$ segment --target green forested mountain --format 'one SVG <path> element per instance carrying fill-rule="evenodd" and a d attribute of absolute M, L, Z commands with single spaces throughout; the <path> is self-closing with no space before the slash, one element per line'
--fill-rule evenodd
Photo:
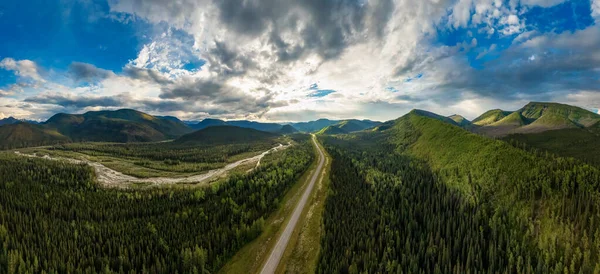
<path fill-rule="evenodd" d="M 262 131 L 273 132 L 277 132 L 281 129 L 282 125 L 277 123 L 266 123 L 253 121 L 241 120 L 224 121 L 219 119 L 212 119 L 208 118 L 196 124 L 191 124 L 190 127 L 197 130 L 202 129 L 213 126 L 221 126 L 225 125 L 238 127 L 245 128 L 249 128 Z"/>
<path fill-rule="evenodd" d="M 542 151 L 547 151 L 563 157 L 572 157 L 594 165 L 600 168 L 600 122 L 592 126 L 585 128 L 571 128 L 546 131 L 538 133 L 522 134 L 511 134 L 504 139 L 526 149 L 536 149 Z"/>
<path fill-rule="evenodd" d="M 175 144 L 198 145 L 214 145 L 219 144 L 244 143 L 261 142 L 267 140 L 272 140 L 279 136 L 278 134 L 256 130 L 249 128 L 244 128 L 232 126 L 212 126 L 195 132 L 184 135 L 174 141 Z"/>
<path fill-rule="evenodd" d="M 226 122 L 222 120 L 218 119 L 214 119 L 208 118 L 196 123 L 188 124 L 190 127 L 196 130 L 198 130 L 206 128 L 212 126 L 226 125 Z"/>
<path fill-rule="evenodd" d="M 339 127 L 335 125 L 330 125 L 332 126 L 328 126 L 322 129 L 315 134 L 320 135 L 330 135 L 345 134 L 349 133 L 348 131 L 344 130 Z"/>
<path fill-rule="evenodd" d="M 62 134 L 69 137 L 75 141 L 95 141 L 118 142 L 135 142 L 158 141 L 176 138 L 192 130 L 180 121 L 176 121 L 172 119 L 155 117 L 138 111 L 126 109 L 112 111 L 95 111 L 82 114 L 67 114 L 61 113 L 55 115 L 45 122 L 46 127 L 54 128 Z"/>
<path fill-rule="evenodd" d="M 317 134 L 343 134 L 360 131 L 376 127 L 382 123 L 369 120 L 361 120 L 351 119 L 349 120 L 343 120 L 335 124 L 327 126 L 318 131 Z"/>
<path fill-rule="evenodd" d="M 359 120 L 355 119 L 345 120 L 340 120 L 318 119 L 320 120 L 304 122 L 284 124 L 283 126 L 292 126 L 296 131 L 309 132 L 316 132 L 328 126 L 335 125 L 349 132 L 362 130 L 373 127 L 381 123 L 369 120 Z M 278 133 L 282 131 L 282 125 L 277 123 L 266 123 L 253 121 L 239 120 L 227 121 L 216 119 L 206 119 L 196 124 L 190 124 L 189 126 L 194 129 L 202 129 L 213 126 L 219 126 L 226 125 L 253 129 L 270 132 Z"/>
<path fill-rule="evenodd" d="M 320 137 L 333 159 L 331 175 L 331 193 L 326 204 L 319 273 L 476 273 L 592 273 L 600 271 L 600 210 L 600 170 L 577 161 L 521 149 L 503 141 L 488 139 L 418 112 L 412 112 L 378 130 L 338 136 L 326 135 Z"/>
<path fill-rule="evenodd" d="M 461 126 L 456 121 L 448 117 L 445 117 L 428 111 L 417 109 L 415 109 L 410 112 L 409 111 L 409 115 L 414 115 L 426 117 L 444 122 L 448 124 L 459 126 Z"/>
<path fill-rule="evenodd" d="M 473 120 L 472 123 L 479 126 L 483 126 L 491 124 L 501 120 L 502 119 L 512 113 L 512 112 L 508 111 L 504 111 L 499 109 L 495 109 L 487 111 L 478 117 Z"/>
<path fill-rule="evenodd" d="M 336 124 L 335 126 L 346 132 L 354 132 L 372 128 L 382 123 L 368 120 L 361 120 L 351 119 L 349 120 L 344 120 Z"/>
<path fill-rule="evenodd" d="M 28 146 L 48 145 L 67 142 L 71 139 L 61 134 L 54 129 L 41 125 L 37 125 L 21 122 L 13 124 L 8 124 L 0 126 L 0 149 L 6 149 L 23 147 Z"/>
<path fill-rule="evenodd" d="M 305 122 L 291 123 L 292 126 L 300 131 L 305 132 L 317 132 L 326 127 L 332 125 L 339 123 L 340 121 L 336 120 L 322 119 L 317 119 L 319 120 Z"/>
<path fill-rule="evenodd" d="M 297 132 L 299 131 L 292 126 L 290 125 L 283 125 L 277 132 L 277 133 L 285 135 L 290 134 L 292 134 Z"/>
<path fill-rule="evenodd" d="M 0 140 L 0 148 L 14 148 L 28 146 L 35 146 L 70 142 L 87 141 L 110 142 L 142 142 L 161 141 L 175 138 L 193 131 L 179 120 L 173 117 L 157 117 L 138 111 L 126 109 L 112 111 L 95 111 L 82 114 L 70 114 L 60 113 L 53 116 L 45 122 L 39 125 L 21 123 L 9 125 L 0 126 L 0 135 L 7 137 Z"/>
<path fill-rule="evenodd" d="M 0 126 L 9 124 L 24 123 L 35 124 L 39 124 L 39 122 L 34 120 L 21 119 L 17 119 L 13 117 L 9 117 L 1 119 L 0 120 Z"/>
<path fill-rule="evenodd" d="M 460 126 L 464 128 L 466 127 L 470 127 L 472 124 L 471 122 L 462 116 L 457 114 L 447 116 Z"/>
<path fill-rule="evenodd" d="M 17 119 L 16 119 L 13 117 L 9 117 L 1 119 L 0 120 L 0 127 L 1 125 L 12 124 L 18 123 L 21 121 Z"/>
<path fill-rule="evenodd" d="M 499 110 L 488 111 L 478 118 L 474 120 L 474 124 L 481 126 L 475 131 L 490 136 L 504 136 L 511 133 L 533 133 L 568 128 L 583 128 L 591 126 L 600 121 L 600 115 L 578 107 L 558 103 L 532 102 L 522 108 L 510 114 Z"/>

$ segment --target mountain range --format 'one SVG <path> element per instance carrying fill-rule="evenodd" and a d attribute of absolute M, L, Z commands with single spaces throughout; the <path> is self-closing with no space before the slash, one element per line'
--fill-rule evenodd
<path fill-rule="evenodd" d="M 240 120 L 228 121 L 216 119 L 205 119 L 196 123 L 186 123 L 174 116 L 154 116 L 131 109 L 122 109 L 113 111 L 93 111 L 82 114 L 74 114 L 58 113 L 41 124 L 9 118 L 0 120 L 0 147 L 4 148 L 86 141 L 119 142 L 151 142 L 175 139 L 198 130 L 216 126 L 228 126 L 252 129 L 275 134 L 291 134 L 297 132 L 306 132 L 326 135 L 345 134 L 369 129 L 374 130 L 388 129 L 391 125 L 390 121 L 383 123 L 375 121 L 354 119 L 344 120 L 319 119 L 314 121 L 282 124 Z M 556 103 L 532 102 L 517 111 L 506 111 L 498 109 L 487 111 L 472 121 L 467 120 L 463 116 L 456 114 L 447 117 L 424 110 L 412 110 L 411 114 L 432 118 L 483 135 L 494 137 L 500 137 L 519 133 L 528 134 L 561 129 L 582 129 L 597 125 L 600 121 L 600 115 L 578 107 Z"/>
<path fill-rule="evenodd" d="M 130 109 L 122 109 L 113 111 L 93 111 L 82 114 L 76 114 L 58 113 L 42 123 L 27 122 L 13 118 L 8 118 L 1 120 L 4 125 L 0 126 L 0 148 L 13 148 L 29 146 L 50 145 L 69 142 L 91 141 L 100 142 L 153 142 L 179 138 L 189 133 L 211 127 L 226 126 L 244 128 L 279 135 L 291 134 L 300 131 L 291 124 L 265 123 L 260 122 L 243 120 L 227 121 L 216 119 L 206 119 L 197 123 L 187 124 L 176 117 L 170 116 L 154 116 L 138 111 Z M 322 119 L 321 120 L 302 123 L 298 123 L 303 130 L 309 130 L 316 129 L 320 124 L 337 125 L 344 129 L 344 133 L 365 129 L 379 123 L 367 120 L 352 120 L 342 121 Z M 228 133 L 236 130 L 228 129 Z M 226 135 L 221 137 L 227 139 Z"/>
<path fill-rule="evenodd" d="M 248 128 L 226 125 L 218 125 L 204 128 L 194 132 L 184 135 L 173 141 L 174 144 L 183 145 L 213 145 L 237 143 L 244 143 L 246 144 L 259 141 L 273 139 L 279 136 L 279 134 Z"/>
<path fill-rule="evenodd" d="M 468 130 L 483 135 L 491 137 L 503 137 L 512 134 L 530 134 L 563 129 L 586 129 L 599 126 L 600 122 L 600 115 L 596 113 L 574 106 L 563 104 L 547 102 L 531 102 L 516 111 L 507 111 L 499 109 L 495 109 L 487 111 L 473 120 L 470 121 L 460 115 L 456 114 L 445 117 L 434 113 L 423 110 L 413 110 L 412 113 L 442 121 Z"/>
<path fill-rule="evenodd" d="M 13 117 L 8 117 L 6 118 L 0 119 L 0 126 L 10 124 L 22 123 L 39 124 L 39 122 L 34 120 L 18 119 L 17 119 Z"/>
<path fill-rule="evenodd" d="M 495 137 L 505 136 L 509 134 L 524 133 L 537 133 L 552 130 L 571 128 L 585 128 L 590 127 L 600 122 L 600 115 L 578 107 L 558 103 L 540 102 L 530 102 L 522 108 L 513 112 L 496 109 L 485 113 L 473 120 L 473 124 L 477 126 L 473 131 L 484 135 Z"/>
<path fill-rule="evenodd" d="M 245 128 L 249 128 L 269 132 L 275 132 L 279 133 L 284 132 L 295 132 L 297 131 L 310 133 L 317 132 L 328 126 L 337 126 L 342 128 L 343 132 L 347 133 L 362 130 L 373 127 L 381 123 L 380 122 L 368 120 L 359 120 L 355 119 L 343 120 L 338 120 L 320 119 L 313 121 L 293 123 L 266 123 L 253 121 L 241 120 L 224 121 L 224 120 L 208 118 L 196 123 L 188 123 L 188 126 L 197 130 L 213 126 L 225 125 L 234 126 Z"/>

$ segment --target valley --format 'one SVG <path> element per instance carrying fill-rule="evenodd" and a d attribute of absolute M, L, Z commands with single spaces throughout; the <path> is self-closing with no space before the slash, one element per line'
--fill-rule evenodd
<path fill-rule="evenodd" d="M 291 143 L 286 145 L 281 144 L 257 155 L 230 163 L 221 168 L 209 170 L 201 174 L 184 177 L 161 177 L 139 178 L 123 174 L 122 172 L 111 169 L 100 163 L 87 160 L 79 160 L 71 158 L 54 158 L 47 155 L 38 155 L 37 152 L 30 154 L 24 154 L 18 151 L 14 151 L 16 155 L 27 157 L 40 158 L 49 160 L 62 161 L 74 164 L 86 164 L 94 168 L 97 180 L 100 185 L 106 187 L 112 187 L 125 188 L 133 186 L 132 185 L 153 186 L 181 184 L 188 184 L 201 185 L 215 180 L 222 179 L 230 171 L 239 167 L 250 166 L 245 172 L 249 172 L 259 167 L 261 159 L 266 155 L 270 153 L 275 153 L 291 146 Z"/>
<path fill-rule="evenodd" d="M 0 274 L 493 274 L 600 274 L 600 0 L 72 0 L 0 1 Z"/>
<path fill-rule="evenodd" d="M 600 232 L 596 223 L 600 220 L 600 172 L 597 155 L 600 115 L 567 105 L 531 102 L 516 112 L 492 110 L 471 121 L 458 114 L 445 116 L 417 108 L 396 119 L 384 122 L 354 119 L 313 121 L 283 124 L 208 119 L 200 125 L 188 126 L 175 117 L 157 117 L 131 110 L 54 117 L 52 123 L 32 124 L 12 120 L 0 130 L 13 137 L 4 140 L 7 150 L 0 152 L 0 244 L 0 268 L 27 272 L 150 273 L 467 273 L 471 272 L 592 273 L 600 270 Z M 83 137 L 87 123 L 109 125 L 124 123 L 115 129 L 125 138 Z M 34 134 L 41 129 L 41 143 L 15 142 L 22 135 Z M 51 131 L 66 137 L 59 140 L 43 137 Z M 68 260 L 56 254 L 69 254 Z M 107 119 L 111 122 L 89 122 Z M 150 131 L 137 132 L 140 127 Z M 139 136 L 159 136 L 144 139 Z"/>

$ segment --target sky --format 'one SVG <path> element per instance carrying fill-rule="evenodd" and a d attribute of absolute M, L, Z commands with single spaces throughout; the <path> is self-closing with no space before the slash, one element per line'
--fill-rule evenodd
<path fill-rule="evenodd" d="M 199 120 L 204 118 L 241 119 L 264 121 L 303 121 L 321 118 L 364 118 L 384 121 L 396 118 L 415 108 L 424 109 L 444 115 L 460 114 L 471 120 L 488 109 L 516 110 L 531 101 L 552 101 L 575 105 L 597 112 L 600 107 L 600 0 L 222 0 L 33 0 L 29 1 L 0 1 L 0 118 L 11 116 L 24 119 L 45 120 L 57 112 L 80 113 L 93 110 L 131 108 L 157 115 L 172 115 L 184 120 Z"/>

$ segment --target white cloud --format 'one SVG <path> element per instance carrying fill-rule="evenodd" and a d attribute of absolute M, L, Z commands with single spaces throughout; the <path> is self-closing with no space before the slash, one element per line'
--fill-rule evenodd
<path fill-rule="evenodd" d="M 39 68 L 35 62 L 28 60 L 15 60 L 11 58 L 4 58 L 0 63 L 0 68 L 7 70 L 14 71 L 16 75 L 20 77 L 29 78 L 36 81 L 42 82 L 46 81 L 39 75 Z"/>
<path fill-rule="evenodd" d="M 137 56 L 124 66 L 122 75 L 104 71 L 90 86 L 70 87 L 63 83 L 45 83 L 41 90 L 55 92 L 73 106 L 83 102 L 96 102 L 105 97 L 123 98 L 127 106 L 180 116 L 184 119 L 209 115 L 235 119 L 248 117 L 283 121 L 312 119 L 325 116 L 333 118 L 365 117 L 383 120 L 398 116 L 413 108 L 424 108 L 447 115 L 457 113 L 473 118 L 487 108 L 520 106 L 528 97 L 528 80 L 538 76 L 548 67 L 541 67 L 537 74 L 534 60 L 546 59 L 547 47 L 576 48 L 586 44 L 589 49 L 596 45 L 595 32 L 588 30 L 578 31 L 565 39 L 554 39 L 552 34 L 544 35 L 526 31 L 522 10 L 535 5 L 546 7 L 563 2 L 558 0 L 461 0 L 409 1 L 393 0 L 365 1 L 363 6 L 326 5 L 337 1 L 317 1 L 320 6 L 311 6 L 312 1 L 276 0 L 238 1 L 232 0 L 183 0 L 173 1 L 151 0 L 108 1 L 115 19 L 131 20 L 132 14 L 155 25 L 154 30 L 147 32 L 151 41 L 142 46 Z M 500 76 L 483 69 L 474 70 L 463 55 L 484 43 L 485 34 L 518 35 L 509 50 L 493 45 L 478 52 L 477 59 L 491 53 L 500 59 L 532 64 L 531 70 L 524 70 L 484 59 Z M 43 81 L 37 66 L 29 60 L 18 61 L 8 58 L 1 62 L 4 68 L 16 71 L 21 77 Z M 462 27 L 475 28 L 465 40 L 452 46 L 441 46 L 436 42 L 438 29 L 442 32 Z M 307 88 L 313 83 L 336 92 L 324 98 L 308 97 Z M 187 70 L 185 64 L 207 62 L 201 69 Z M 599 0 L 594 0 L 591 7 L 597 7 Z M 588 60 L 595 60 L 595 55 L 590 53 Z M 527 91 L 516 91 L 524 86 Z"/>
<path fill-rule="evenodd" d="M 600 92 L 594 91 L 579 91 L 575 92 L 572 92 L 565 95 L 559 95 L 554 98 L 555 100 L 569 104 L 580 106 L 589 109 L 600 109 Z"/>
<path fill-rule="evenodd" d="M 9 96 L 14 94 L 13 92 L 0 89 L 0 96 Z"/>

